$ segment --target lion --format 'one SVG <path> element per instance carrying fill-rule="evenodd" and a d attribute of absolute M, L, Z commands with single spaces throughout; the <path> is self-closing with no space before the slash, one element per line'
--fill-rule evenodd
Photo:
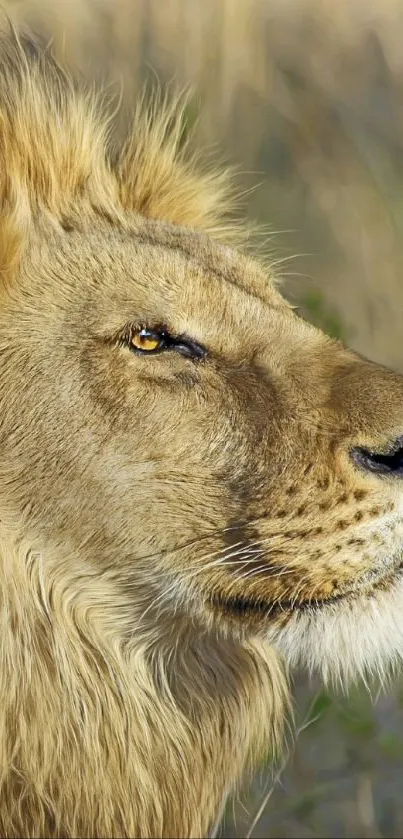
<path fill-rule="evenodd" d="M 302 319 L 281 294 L 268 263 L 248 251 L 244 226 L 231 222 L 231 187 L 225 172 L 203 169 L 183 143 L 181 109 L 163 99 L 138 104 L 125 142 L 117 142 L 101 96 L 73 79 L 31 35 L 5 28 L 0 42 L 0 448 L 0 835 L 6 837 L 199 837 L 207 834 L 225 802 L 264 754 L 279 755 L 290 704 L 287 671 L 298 663 L 344 685 L 373 673 L 382 677 L 401 660 L 403 647 L 403 377 L 355 354 Z"/>

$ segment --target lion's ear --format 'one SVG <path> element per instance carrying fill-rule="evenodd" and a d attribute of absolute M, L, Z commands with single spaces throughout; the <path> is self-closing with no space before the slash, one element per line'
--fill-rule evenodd
<path fill-rule="evenodd" d="M 132 126 L 125 144 L 118 157 L 115 167 L 121 204 L 125 210 L 133 211 L 149 218 L 163 220 L 180 225 L 200 229 L 225 242 L 239 242 L 242 237 L 239 224 L 232 220 L 234 207 L 233 189 L 229 170 L 203 169 L 195 155 L 188 152 L 188 143 L 184 141 L 184 118 L 186 101 L 168 103 L 157 96 L 147 104 L 141 103 L 135 113 Z"/>

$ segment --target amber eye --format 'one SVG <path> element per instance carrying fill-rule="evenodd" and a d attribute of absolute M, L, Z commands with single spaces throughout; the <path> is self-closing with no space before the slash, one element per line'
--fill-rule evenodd
<path fill-rule="evenodd" d="M 173 337 L 164 326 L 153 329 L 138 326 L 128 325 L 124 331 L 118 338 L 118 344 L 128 346 L 135 354 L 157 354 L 163 351 L 168 350 L 175 352 L 185 357 L 195 360 L 202 359 L 207 353 L 206 349 L 186 336 L 182 335 Z"/>
<path fill-rule="evenodd" d="M 145 328 L 134 330 L 130 339 L 133 349 L 146 353 L 155 353 L 165 348 L 167 343 L 165 333 L 155 331 Z"/>

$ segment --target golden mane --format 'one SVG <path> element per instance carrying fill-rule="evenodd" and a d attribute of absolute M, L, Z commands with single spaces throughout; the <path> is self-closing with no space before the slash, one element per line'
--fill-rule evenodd
<path fill-rule="evenodd" d="M 27 220 L 27 214 L 31 219 L 40 208 L 64 223 L 75 224 L 89 211 L 108 216 L 117 222 L 122 221 L 122 209 L 153 219 L 162 219 L 175 224 L 199 228 L 219 239 L 227 241 L 242 238 L 240 226 L 227 221 L 234 207 L 228 170 L 203 170 L 183 142 L 185 97 L 173 97 L 172 101 L 158 93 L 149 99 L 144 94 L 134 112 L 131 128 L 125 140 L 119 146 L 113 139 L 104 96 L 95 93 L 84 81 L 73 82 L 48 50 L 30 35 L 17 33 L 10 25 L 10 30 L 0 34 L 0 204 L 4 216 Z"/>

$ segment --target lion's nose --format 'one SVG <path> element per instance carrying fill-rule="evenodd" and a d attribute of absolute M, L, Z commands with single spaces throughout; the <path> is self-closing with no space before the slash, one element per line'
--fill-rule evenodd
<path fill-rule="evenodd" d="M 403 478 L 403 437 L 400 437 L 391 444 L 386 452 L 378 452 L 372 449 L 364 447 L 355 447 L 350 450 L 350 455 L 353 461 L 358 468 L 377 474 L 386 476 Z"/>

